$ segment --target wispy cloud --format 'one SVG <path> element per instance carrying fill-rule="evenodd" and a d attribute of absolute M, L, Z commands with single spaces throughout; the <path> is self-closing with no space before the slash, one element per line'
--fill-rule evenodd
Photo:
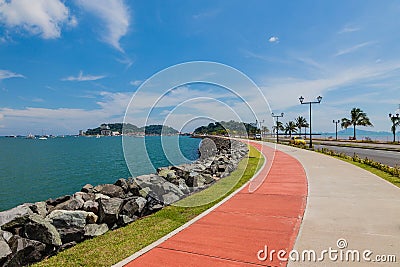
<path fill-rule="evenodd" d="M 213 10 L 209 10 L 195 14 L 192 17 L 195 19 L 201 19 L 214 17 L 218 15 L 221 11 L 220 9 L 211 9 Z"/>
<path fill-rule="evenodd" d="M 56 0 L 42 0 L 38 1 L 24 0 L 14 0 L 10 1 L 0 0 L 0 22 L 5 25 L 6 28 L 13 29 L 18 33 L 21 29 L 31 34 L 40 36 L 45 39 L 52 39 L 60 37 L 61 33 L 61 29 L 63 25 L 68 25 L 75 26 L 77 23 L 76 18 L 70 14 L 69 9 L 64 5 L 64 1 Z"/>
<path fill-rule="evenodd" d="M 361 28 L 357 27 L 347 25 L 337 33 L 340 33 L 338 34 L 349 33 L 359 31 L 360 29 Z"/>
<path fill-rule="evenodd" d="M 377 80 L 386 79 L 397 76 L 400 69 L 400 62 L 389 62 L 385 64 L 381 64 L 365 66 L 353 66 L 346 68 L 340 68 L 340 70 L 330 69 L 327 67 L 327 73 L 324 78 L 312 79 L 300 79 L 278 78 L 268 79 L 268 85 L 261 88 L 273 107 L 273 108 L 286 109 L 298 105 L 298 101 L 297 97 L 301 94 L 308 99 L 312 99 L 319 95 L 323 95 L 328 92 L 337 90 L 339 91 L 345 87 L 353 85 L 358 85 L 362 83 L 370 84 Z M 283 97 L 281 95 L 290 95 L 295 96 L 289 98 Z"/>
<path fill-rule="evenodd" d="M 36 97 L 34 98 L 28 98 L 21 96 L 19 96 L 19 100 L 20 99 L 24 101 L 27 101 L 31 102 L 40 103 L 45 102 L 45 100 L 41 98 Z"/>
<path fill-rule="evenodd" d="M 275 36 L 272 36 L 267 40 L 271 43 L 278 43 L 279 41 L 279 37 Z"/>
<path fill-rule="evenodd" d="M 12 78 L 24 78 L 26 77 L 21 74 L 15 73 L 11 71 L 7 70 L 0 70 L 0 80 Z"/>
<path fill-rule="evenodd" d="M 140 86 L 138 85 L 142 84 L 143 81 L 141 80 L 134 80 L 130 82 L 130 85 L 135 86 Z"/>
<path fill-rule="evenodd" d="M 377 42 L 372 41 L 368 41 L 368 42 L 361 43 L 338 51 L 335 55 L 335 56 L 339 56 L 351 53 L 356 51 L 364 47 L 369 46 L 376 43 Z"/>
<path fill-rule="evenodd" d="M 116 61 L 120 63 L 125 65 L 126 67 L 126 69 L 128 69 L 133 65 L 134 61 L 133 59 L 126 57 L 122 58 L 117 58 Z"/>
<path fill-rule="evenodd" d="M 82 71 L 81 70 L 78 76 L 70 76 L 60 79 L 63 81 L 93 81 L 105 78 L 107 76 L 103 75 L 84 75 Z"/>
<path fill-rule="evenodd" d="M 102 20 L 104 25 L 101 38 L 107 43 L 108 43 L 118 50 L 124 52 L 120 44 L 120 39 L 127 34 L 129 27 L 130 23 L 130 19 L 129 9 L 123 0 L 99 0 L 95 1 L 91 0 L 75 0 L 82 9 L 93 14 Z"/>
<path fill-rule="evenodd" d="M 80 129 L 86 129 L 89 127 L 95 127 L 103 122 L 123 121 L 123 115 L 131 97 L 131 93 L 122 93 L 100 92 L 97 94 L 102 99 L 97 103 L 99 107 L 92 109 L 66 108 L 44 108 L 28 107 L 20 109 L 8 108 L 0 108 L 0 121 L 4 128 L 7 128 L 10 134 L 15 133 L 26 134 L 26 129 L 28 126 L 30 131 L 39 133 L 45 124 L 50 133 L 60 134 L 71 133 L 76 133 Z"/>

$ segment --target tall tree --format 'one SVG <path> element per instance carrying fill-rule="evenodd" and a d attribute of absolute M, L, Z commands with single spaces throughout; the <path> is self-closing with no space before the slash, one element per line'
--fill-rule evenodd
<path fill-rule="evenodd" d="M 281 131 L 284 131 L 285 130 L 283 126 L 283 123 L 279 121 L 277 124 L 278 125 L 273 126 L 273 132 L 275 132 L 276 134 L 277 130 L 277 129 Z"/>
<path fill-rule="evenodd" d="M 400 126 L 400 117 L 398 116 L 391 116 L 391 114 L 389 115 L 392 123 L 391 130 L 393 134 L 393 143 L 397 142 L 396 141 L 396 127 L 399 126 Z"/>
<path fill-rule="evenodd" d="M 295 121 L 296 126 L 299 130 L 299 134 L 301 135 L 301 131 L 302 127 L 308 127 L 308 125 L 307 121 L 304 117 L 300 116 L 296 118 Z"/>
<path fill-rule="evenodd" d="M 262 126 L 261 130 L 262 132 L 262 134 L 266 134 L 270 132 L 269 128 L 266 126 Z"/>
<path fill-rule="evenodd" d="M 350 118 L 342 118 L 341 123 L 341 127 L 347 129 L 348 127 L 353 126 L 354 130 L 353 135 L 353 140 L 356 140 L 356 126 L 369 126 L 373 127 L 373 125 L 365 112 L 364 112 L 359 108 L 353 108 L 350 113 Z"/>
<path fill-rule="evenodd" d="M 297 126 L 295 122 L 291 121 L 290 120 L 287 124 L 286 122 L 284 129 L 285 127 L 285 131 L 286 135 L 288 132 L 291 138 L 292 133 L 298 132 L 297 131 Z"/>

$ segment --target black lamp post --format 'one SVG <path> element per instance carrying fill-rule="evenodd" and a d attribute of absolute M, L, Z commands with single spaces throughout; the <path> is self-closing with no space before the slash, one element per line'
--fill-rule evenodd
<path fill-rule="evenodd" d="M 341 121 L 339 120 L 335 121 L 337 120 L 333 120 L 333 123 L 337 124 L 336 125 L 336 142 L 338 139 L 338 123 Z"/>
<path fill-rule="evenodd" d="M 393 124 L 392 126 L 393 132 L 393 143 L 397 142 L 396 141 L 395 137 L 396 131 L 396 123 L 400 118 L 398 113 L 395 115 L 390 113 L 389 116 L 389 117 L 391 120 Z"/>
<path fill-rule="evenodd" d="M 279 130 L 279 117 L 283 117 L 284 115 L 284 113 L 279 114 L 281 115 L 276 115 L 273 113 L 272 112 L 272 117 L 276 118 L 276 141 L 278 144 L 279 140 L 278 134 Z"/>
<path fill-rule="evenodd" d="M 323 97 L 319 96 L 317 97 L 317 101 L 304 102 L 304 97 L 301 96 L 299 99 L 301 104 L 309 104 L 310 123 L 310 134 L 309 132 L 310 138 L 309 147 L 312 148 L 312 125 L 311 116 L 312 118 L 311 105 L 314 104 L 319 104 L 321 102 L 322 98 Z"/>

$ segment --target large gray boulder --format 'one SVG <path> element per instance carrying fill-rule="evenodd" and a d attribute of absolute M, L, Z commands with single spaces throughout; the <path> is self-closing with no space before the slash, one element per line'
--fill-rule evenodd
<path fill-rule="evenodd" d="M 106 223 L 103 224 L 87 224 L 84 229 L 84 233 L 85 237 L 94 237 L 102 235 L 108 231 L 109 229 Z"/>
<path fill-rule="evenodd" d="M 29 215 L 33 214 L 32 210 L 31 210 L 27 204 L 23 204 L 16 207 L 6 211 L 0 212 L 0 226 L 1 228 L 6 224 L 12 221 L 17 220 L 23 220 L 30 216 Z"/>
<path fill-rule="evenodd" d="M 98 214 L 98 210 L 99 206 L 98 202 L 90 200 L 88 201 L 86 201 L 83 206 L 83 210 L 90 212 L 93 212 L 94 214 Z"/>
<path fill-rule="evenodd" d="M 190 189 L 187 185 L 184 179 L 178 179 L 178 187 L 184 194 L 188 194 L 190 193 Z"/>
<path fill-rule="evenodd" d="M 121 215 L 125 215 L 129 217 L 133 217 L 136 213 L 137 215 L 139 211 L 139 206 L 136 200 L 139 197 L 133 197 L 125 203 L 122 208 L 120 212 Z"/>
<path fill-rule="evenodd" d="M 84 204 L 84 200 L 81 198 L 72 198 L 68 200 L 55 206 L 53 210 L 78 210 L 82 208 Z"/>
<path fill-rule="evenodd" d="M 69 195 L 64 195 L 66 196 L 62 196 L 55 199 L 51 198 L 47 200 L 46 199 L 46 204 L 55 207 L 53 206 L 57 206 L 57 205 L 70 199 L 72 197 Z"/>
<path fill-rule="evenodd" d="M 129 189 L 129 193 L 130 193 L 134 196 L 140 196 L 140 193 L 139 192 L 141 188 L 140 187 L 137 182 L 136 182 L 134 178 L 129 178 L 127 181 Z"/>
<path fill-rule="evenodd" d="M 134 215 L 131 217 L 130 217 L 126 215 L 119 215 L 117 222 L 117 225 L 120 226 L 124 226 L 136 220 L 137 220 L 138 217 Z"/>
<path fill-rule="evenodd" d="M 125 197 L 125 193 L 123 189 L 119 186 L 111 184 L 102 184 L 104 185 L 99 185 L 94 187 L 94 193 L 100 193 L 104 195 L 106 195 L 112 198 L 118 197 L 119 198 L 123 198 Z"/>
<path fill-rule="evenodd" d="M 129 185 L 126 179 L 122 178 L 119 179 L 113 184 L 120 187 L 125 191 L 123 192 L 127 193 L 129 192 Z"/>
<path fill-rule="evenodd" d="M 37 202 L 30 206 L 30 209 L 35 213 L 43 217 L 43 218 L 46 217 L 47 213 L 47 206 L 46 202 L 42 201 L 43 202 Z"/>
<path fill-rule="evenodd" d="M 38 241 L 28 239 L 20 237 L 15 235 L 9 240 L 9 245 L 12 251 L 12 255 L 9 258 L 5 263 L 4 266 L 25 266 L 34 263 L 43 259 L 46 255 L 46 245 Z"/>
<path fill-rule="evenodd" d="M 170 182 L 165 182 L 162 186 L 164 191 L 167 193 L 173 192 L 171 193 L 173 193 L 179 197 L 181 197 L 185 195 L 179 188 L 180 187 Z"/>
<path fill-rule="evenodd" d="M 179 200 L 180 198 L 180 197 L 172 192 L 168 192 L 170 193 L 165 194 L 162 196 L 163 200 L 163 202 L 165 205 L 169 205 Z"/>
<path fill-rule="evenodd" d="M 10 242 L 9 241 L 13 235 L 13 234 L 7 231 L 0 230 L 0 239 L 3 238 L 6 242 Z"/>
<path fill-rule="evenodd" d="M 142 197 L 139 197 L 135 200 L 138 205 L 139 209 L 138 210 L 138 215 L 141 214 L 147 203 L 147 200 L 146 199 Z"/>
<path fill-rule="evenodd" d="M 59 228 L 57 229 L 60 235 L 62 243 L 65 244 L 67 244 L 73 242 L 80 242 L 84 239 L 84 235 L 85 233 L 84 228 L 72 227 L 68 228 Z"/>
<path fill-rule="evenodd" d="M 25 237 L 34 240 L 42 242 L 42 243 L 54 246 L 61 246 L 62 242 L 60 236 L 55 227 L 42 217 L 36 214 L 34 214 L 29 216 L 29 221 L 25 224 L 24 229 L 25 233 Z"/>
<path fill-rule="evenodd" d="M 45 218 L 49 219 L 56 228 L 66 228 L 71 227 L 84 228 L 84 226 L 88 223 L 93 223 L 93 221 L 97 220 L 97 216 L 94 213 L 90 212 L 83 211 L 77 210 L 78 211 L 58 210 L 54 210 Z"/>
<path fill-rule="evenodd" d="M 86 184 L 86 185 L 82 187 L 81 192 L 88 193 L 93 193 L 93 187 L 94 189 L 93 185 L 89 184 Z"/>
<path fill-rule="evenodd" d="M 11 255 L 12 252 L 11 249 L 8 244 L 3 238 L 4 237 L 0 236 L 0 265 L 1 267 L 6 260 L 9 255 Z"/>
<path fill-rule="evenodd" d="M 117 222 L 119 213 L 122 207 L 124 201 L 120 198 L 112 198 L 108 199 L 100 199 L 98 200 L 99 206 L 99 222 L 101 223 L 105 223 L 110 227 L 114 225 Z"/>

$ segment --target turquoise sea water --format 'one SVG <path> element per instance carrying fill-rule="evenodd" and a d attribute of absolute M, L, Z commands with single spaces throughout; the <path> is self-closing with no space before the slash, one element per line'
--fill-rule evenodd
<path fill-rule="evenodd" d="M 172 136 L 163 137 L 155 136 L 149 136 L 144 138 L 132 137 L 124 137 L 125 147 L 122 146 L 122 137 L 78 137 L 50 138 L 46 140 L 0 137 L 0 210 L 8 209 L 22 203 L 40 201 L 76 192 L 80 190 L 82 186 L 88 183 L 95 185 L 105 183 L 113 183 L 118 179 L 154 172 L 155 168 L 175 164 L 179 164 L 197 159 L 200 140 L 195 138 Z M 129 169 L 124 156 L 124 148 L 128 159 Z"/>

